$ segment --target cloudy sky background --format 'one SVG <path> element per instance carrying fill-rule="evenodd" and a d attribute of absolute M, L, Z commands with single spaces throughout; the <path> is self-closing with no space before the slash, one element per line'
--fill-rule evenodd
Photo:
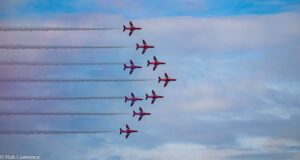
<path fill-rule="evenodd" d="M 0 130 L 115 130 L 115 133 L 92 135 L 36 135 L 0 136 L 0 154 L 40 155 L 44 159 L 87 159 L 96 160 L 105 159 L 112 160 L 193 159 L 299 159 L 300 141 L 299 127 L 300 119 L 300 70 L 300 45 L 300 3 L 296 0 L 241 0 L 229 1 L 207 0 L 129 1 L 80 0 L 64 1 L 9 0 L 0 2 L 0 26 L 28 27 L 32 26 L 79 27 L 119 27 L 121 30 L 84 32 L 0 32 L 0 44 L 81 45 L 125 45 L 131 48 L 99 50 L 1 50 L 0 61 L 48 62 L 127 62 L 131 59 L 145 67 L 147 59 L 151 59 L 155 55 L 160 60 L 166 61 L 168 65 L 160 66 L 154 73 L 149 67 L 138 70 L 131 76 L 124 72 L 122 66 L 88 66 L 40 67 L 0 66 L 1 78 L 120 78 L 156 78 L 165 72 L 179 80 L 164 88 L 155 81 L 130 83 L 37 84 L 20 83 L 16 84 L 0 83 L 0 96 L 128 96 L 132 90 L 137 96 L 142 96 L 153 89 L 165 96 L 164 100 L 158 101 L 153 105 L 145 101 L 138 103 L 132 108 L 121 100 L 48 102 L 0 102 L 1 111 L 14 112 L 28 111 L 55 112 L 131 112 L 140 106 L 153 114 L 139 122 L 130 115 L 98 117 L 0 117 Z M 128 37 L 128 33 L 122 33 L 121 26 L 130 20 L 142 27 L 142 31 L 134 33 L 132 37 Z M 143 55 L 135 51 L 135 44 L 144 38 L 149 44 L 153 44 L 157 47 Z M 123 136 L 119 136 L 117 130 L 127 124 L 140 132 L 125 140 Z"/>

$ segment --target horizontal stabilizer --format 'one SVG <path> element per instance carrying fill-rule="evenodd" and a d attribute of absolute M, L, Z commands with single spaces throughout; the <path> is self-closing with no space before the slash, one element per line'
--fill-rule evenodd
<path fill-rule="evenodd" d="M 125 32 L 126 28 L 125 24 L 124 26 L 123 24 L 123 32 Z"/>

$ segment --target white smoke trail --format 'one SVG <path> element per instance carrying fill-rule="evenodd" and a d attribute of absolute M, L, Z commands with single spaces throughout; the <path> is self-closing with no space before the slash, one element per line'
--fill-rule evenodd
<path fill-rule="evenodd" d="M 77 112 L 0 112 L 0 116 L 106 116 L 123 115 L 128 115 L 128 113 L 97 113 Z"/>
<path fill-rule="evenodd" d="M 0 62 L 0 65 L 7 65 L 28 66 L 93 66 L 110 65 L 122 65 L 125 63 L 121 63 L 115 62 L 116 63 L 110 62 Z"/>
<path fill-rule="evenodd" d="M 5 32 L 19 31 L 24 32 L 41 31 L 99 31 L 114 30 L 121 29 L 119 28 L 102 28 L 94 27 L 96 28 L 88 27 L 0 27 L 0 31 Z"/>
<path fill-rule="evenodd" d="M 14 135 L 12 134 L 19 135 L 25 135 L 42 134 L 53 134 L 57 135 L 62 134 L 93 134 L 108 133 L 112 133 L 116 131 L 104 131 L 100 130 L 90 131 L 56 131 L 52 130 L 54 131 L 38 130 L 32 130 L 30 131 L 0 131 L 0 134 L 5 135 Z"/>
<path fill-rule="evenodd" d="M 56 45 L 58 46 L 52 45 L 54 46 L 48 45 L 50 46 L 46 45 L 0 45 L 0 49 L 18 50 L 23 49 L 35 49 L 39 50 L 44 49 L 114 49 L 123 48 L 127 48 L 130 46 L 62 46 Z"/>
<path fill-rule="evenodd" d="M 95 83 L 110 82 L 136 82 L 151 81 L 155 79 L 0 79 L 0 83 L 74 83 L 91 82 Z"/>
<path fill-rule="evenodd" d="M 64 101 L 81 100 L 111 100 L 118 99 L 122 99 L 125 97 L 0 97 L 0 101 Z"/>

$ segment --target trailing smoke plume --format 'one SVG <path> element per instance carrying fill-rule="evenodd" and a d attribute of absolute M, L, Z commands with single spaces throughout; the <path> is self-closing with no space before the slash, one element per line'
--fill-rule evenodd
<path fill-rule="evenodd" d="M 123 99 L 123 97 L 0 97 L 0 101 L 64 101 L 81 100 L 106 100 Z"/>
<path fill-rule="evenodd" d="M 112 133 L 116 131 L 106 131 L 102 130 L 88 131 L 58 131 L 50 130 L 52 131 L 40 130 L 32 130 L 30 131 L 0 131 L 0 134 L 5 135 L 11 135 L 15 134 L 20 135 L 25 135 L 42 134 L 56 134 L 54 135 L 63 134 L 93 134 L 108 133 Z"/>
<path fill-rule="evenodd" d="M 121 63 L 115 62 L 116 63 L 110 62 L 0 62 L 0 65 L 8 65 L 31 66 L 93 66 L 110 65 L 121 65 L 125 63 Z"/>
<path fill-rule="evenodd" d="M 128 48 L 128 46 L 69 46 L 51 45 L 0 45 L 0 49 L 21 50 L 19 49 L 38 49 L 36 50 L 45 49 L 113 49 L 124 48 Z"/>
<path fill-rule="evenodd" d="M 0 27 L 0 31 L 4 32 L 15 31 L 27 32 L 38 31 L 99 31 L 112 30 L 116 30 L 120 28 L 103 28 L 81 27 Z"/>
<path fill-rule="evenodd" d="M 129 113 L 98 113 L 76 112 L 0 112 L 0 116 L 107 116 L 122 115 L 126 115 Z"/>
<path fill-rule="evenodd" d="M 151 81 L 154 79 L 0 79 L 0 83 L 35 83 L 73 83 L 90 82 L 96 83 L 109 82 L 134 82 Z"/>

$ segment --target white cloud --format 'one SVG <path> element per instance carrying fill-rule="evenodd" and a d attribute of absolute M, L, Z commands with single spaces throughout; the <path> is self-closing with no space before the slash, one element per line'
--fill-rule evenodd
<path fill-rule="evenodd" d="M 257 15 L 235 16 L 229 17 L 207 18 L 183 17 L 157 18 L 139 21 L 150 34 L 151 39 L 154 39 L 157 44 L 161 44 L 162 41 L 167 42 L 165 48 L 174 49 L 171 51 L 179 50 L 183 52 L 182 54 L 208 54 L 204 52 L 214 52 L 216 51 L 226 53 L 229 51 L 234 51 L 238 52 L 248 50 L 260 50 L 266 48 L 273 48 L 279 46 L 292 45 L 288 43 L 296 41 L 300 34 L 299 28 L 300 22 L 294 19 L 299 19 L 300 15 L 293 13 L 286 13 L 282 14 L 258 16 Z M 177 47 L 173 47 L 175 42 Z"/>
<path fill-rule="evenodd" d="M 170 124 L 163 128 L 155 128 L 158 130 L 163 129 L 165 134 L 179 126 L 185 127 L 181 133 L 188 132 L 192 135 L 197 135 L 195 128 L 199 129 L 198 123 L 193 119 L 189 119 L 191 114 L 200 114 L 229 111 L 234 108 L 252 107 L 265 109 L 267 93 L 269 83 L 278 85 L 273 75 L 284 81 L 288 79 L 297 80 L 299 64 L 299 49 L 296 45 L 300 35 L 299 24 L 300 14 L 288 13 L 273 15 L 224 17 L 212 18 L 178 17 L 147 19 L 135 22 L 144 28 L 141 32 L 134 33 L 133 37 L 128 38 L 126 34 L 120 31 L 103 33 L 75 33 L 70 32 L 26 33 L 1 33 L 1 44 L 25 43 L 30 44 L 70 44 L 74 45 L 99 44 L 113 44 L 117 42 L 121 44 L 132 44 L 144 38 L 158 47 L 143 56 L 136 56 L 134 49 L 129 49 L 130 56 L 143 61 L 155 54 L 167 61 L 167 65 L 162 68 L 158 68 L 158 72 L 143 71 L 139 76 L 146 77 L 160 75 L 167 70 L 179 80 L 166 88 L 157 87 L 166 97 L 165 101 L 157 101 L 155 111 L 165 113 L 165 117 L 160 117 L 151 122 L 149 126 L 140 127 L 155 137 L 169 137 L 153 131 L 153 128 L 146 128 L 154 124 Z M 108 147 L 95 149 L 89 152 L 88 157 L 102 159 L 118 156 L 127 159 L 194 159 L 199 157 L 203 159 L 225 159 L 231 156 L 252 153 L 251 151 L 244 151 L 237 149 L 213 149 L 197 144 L 185 144 L 170 143 L 158 145 L 158 147 L 143 149 L 135 147 L 109 145 Z M 98 15 L 92 14 L 90 15 L 62 15 L 57 19 L 19 20 L 8 24 L 45 26 L 49 25 L 58 26 L 99 26 L 105 25 L 117 26 L 124 23 L 124 19 L 120 16 Z M 243 148 L 265 148 L 270 146 L 276 149 L 286 146 L 296 146 L 298 142 L 294 144 L 289 140 L 280 140 L 264 138 L 243 138 L 238 141 Z M 3 59 L 35 61 L 56 61 L 58 56 L 38 54 L 34 55 L 25 53 L 32 52 L 36 53 L 42 51 L 27 51 L 22 54 L 1 55 Z M 268 115 L 277 115 L 286 120 L 291 117 L 293 110 L 284 110 L 285 106 L 279 105 L 280 108 L 267 112 L 259 112 Z M 83 54 L 83 56 L 66 56 L 66 60 L 80 61 L 92 59 L 102 61 L 99 57 Z M 0 76 L 6 76 L 5 72 L 10 76 L 14 75 L 27 77 L 32 73 L 5 69 L 3 68 Z M 246 115 L 253 115 L 253 117 L 242 116 L 238 113 L 228 114 L 235 119 L 248 119 L 253 120 L 257 118 L 255 114 L 255 109 Z M 33 94 L 34 87 L 24 91 L 15 91 L 18 93 Z M 113 60 L 128 58 L 128 54 L 124 55 L 113 56 Z M 36 75 L 41 77 L 48 76 L 44 70 L 40 70 Z M 250 52 L 256 53 L 259 57 L 247 58 Z M 190 141 L 183 135 L 178 135 L 182 141 Z M 221 138 L 222 131 L 215 129 L 220 133 L 211 134 Z M 65 72 L 55 72 L 52 74 L 65 75 Z M 89 95 L 92 91 L 79 93 L 83 95 Z M 156 81 L 147 87 L 157 86 Z M 67 73 L 75 76 L 77 71 Z M 293 51 L 288 53 L 283 52 L 285 49 Z M 39 90 L 35 90 L 35 94 L 40 94 Z M 174 112 L 183 116 L 174 116 Z M 280 115 L 285 112 L 285 116 Z M 285 73 L 281 71 L 290 71 Z"/>
<path fill-rule="evenodd" d="M 278 139 L 267 137 L 243 137 L 238 140 L 237 146 L 223 147 L 210 147 L 194 143 L 170 143 L 162 144 L 156 147 L 150 148 L 128 147 L 124 147 L 116 145 L 109 145 L 104 147 L 93 149 L 86 153 L 88 159 L 112 159 L 113 157 L 117 159 L 128 160 L 134 159 L 139 160 L 169 160 L 167 159 L 180 160 L 184 159 L 187 160 L 201 159 L 210 160 L 217 160 L 232 159 L 232 157 L 246 155 L 272 154 L 273 153 L 279 154 L 290 153 L 291 156 L 296 156 L 298 155 L 288 151 L 287 147 L 299 147 L 300 143 L 299 142 L 287 139 Z"/>
<path fill-rule="evenodd" d="M 273 152 L 271 151 L 284 151 L 286 148 L 291 147 L 300 147 L 300 142 L 295 140 L 289 139 L 274 138 L 268 137 L 240 137 L 238 140 L 238 142 L 241 148 L 251 149 L 267 151 Z"/>
<path fill-rule="evenodd" d="M 93 150 L 87 153 L 87 159 L 110 159 L 114 157 L 124 160 L 130 160 L 134 159 L 139 160 L 170 160 L 168 159 L 177 160 L 183 160 L 181 159 L 190 160 L 198 159 L 215 160 L 221 160 L 229 158 L 231 156 L 240 155 L 244 153 L 252 153 L 247 151 L 242 151 L 231 149 L 210 149 L 204 146 L 196 144 L 190 143 L 185 143 L 187 144 L 181 143 L 170 143 L 166 144 L 163 144 L 157 147 L 153 148 L 147 148 L 143 149 L 135 147 L 129 147 L 113 146 L 111 145 L 107 147 L 99 148 Z"/>
<path fill-rule="evenodd" d="M 289 86 L 295 81 L 299 80 L 300 74 L 299 69 L 299 47 L 296 46 L 300 36 L 300 23 L 294 20 L 300 18 L 299 14 L 295 13 L 282 13 L 284 14 L 266 15 L 251 15 L 213 18 L 179 17 L 156 18 L 138 21 L 144 28 L 148 39 L 153 43 L 158 45 L 159 51 L 158 55 L 166 57 L 170 59 L 167 63 L 168 70 L 178 81 L 168 86 L 168 90 L 163 92 L 169 98 L 168 103 L 163 103 L 165 109 L 169 111 L 174 110 L 197 113 L 214 112 L 229 111 L 235 108 L 245 108 L 253 117 L 247 117 L 246 120 L 255 120 L 256 116 L 260 114 L 286 120 L 299 112 L 297 109 L 285 109 L 296 107 L 290 103 L 283 104 L 274 100 L 272 107 L 265 99 L 273 100 L 274 96 L 270 93 L 269 83 L 278 86 Z M 280 96 L 287 97 L 296 97 L 298 93 L 289 94 L 285 89 L 276 91 Z M 236 120 L 243 119 L 240 115 L 236 115 Z M 297 99 L 292 101 L 297 104 Z M 161 76 L 163 72 L 159 70 Z"/>

